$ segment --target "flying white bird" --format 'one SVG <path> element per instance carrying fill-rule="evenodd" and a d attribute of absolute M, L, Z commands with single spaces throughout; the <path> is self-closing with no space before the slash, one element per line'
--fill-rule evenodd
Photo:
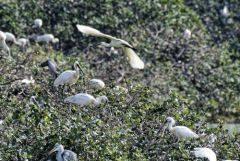
<path fill-rule="evenodd" d="M 56 159 L 58 161 L 78 161 L 76 153 L 72 152 L 74 151 L 68 150 L 64 150 L 64 149 L 63 145 L 59 144 L 55 144 L 54 148 L 48 153 L 49 155 L 53 153 L 53 152 L 57 152 Z"/>
<path fill-rule="evenodd" d="M 98 79 L 91 79 L 89 82 L 89 84 L 90 88 L 99 89 L 101 89 L 105 87 L 105 84 L 102 80 Z"/>
<path fill-rule="evenodd" d="M 95 98 L 91 95 L 86 93 L 81 93 L 71 96 L 68 97 L 64 99 L 64 102 L 67 103 L 71 103 L 79 105 L 82 107 L 85 106 L 92 104 L 96 105 L 97 106 L 103 103 L 106 103 L 108 100 L 109 99 L 105 96 L 100 96 Z"/>
<path fill-rule="evenodd" d="M 75 62 L 74 65 L 74 69 L 76 70 L 67 70 L 62 73 L 56 78 L 54 82 L 54 86 L 64 85 L 68 84 L 69 85 L 75 84 L 77 81 L 79 77 L 79 70 L 81 70 L 81 73 L 84 74 L 78 62 Z"/>
<path fill-rule="evenodd" d="M 35 19 L 34 22 L 34 26 L 33 24 L 32 28 L 41 28 L 42 24 L 43 26 L 43 21 L 42 20 L 38 18 L 39 19 Z"/>
<path fill-rule="evenodd" d="M 142 69 L 144 68 L 144 64 L 143 62 L 134 51 L 133 49 L 134 49 L 132 45 L 130 45 L 127 41 L 120 39 L 114 37 L 103 33 L 98 30 L 95 29 L 91 27 L 83 25 L 79 25 L 78 23 L 77 28 L 77 29 L 85 35 L 89 35 L 99 37 L 103 37 L 111 40 L 110 44 L 103 42 L 100 44 L 106 47 L 111 47 L 122 48 L 124 53 L 127 58 L 127 59 L 132 67 L 138 69 Z"/>
<path fill-rule="evenodd" d="M 204 147 L 202 148 L 194 148 L 194 151 L 192 153 L 196 156 L 194 157 L 201 158 L 206 158 L 210 161 L 217 161 L 216 155 L 211 149 Z"/>
<path fill-rule="evenodd" d="M 33 39 L 37 42 L 42 42 L 51 43 L 49 42 L 55 43 L 59 42 L 59 39 L 54 37 L 52 34 L 37 35 L 34 34 L 29 37 L 29 38 Z"/>
<path fill-rule="evenodd" d="M 6 43 L 6 34 L 5 36 L 4 32 L 0 31 L 0 48 L 2 48 L 5 52 L 9 53 L 8 54 L 10 58 L 10 50 Z"/>
<path fill-rule="evenodd" d="M 184 38 L 188 40 L 189 39 L 191 38 L 191 30 L 189 29 L 185 29 L 184 34 Z"/>
<path fill-rule="evenodd" d="M 199 136 L 194 132 L 192 130 L 185 126 L 177 126 L 173 127 L 174 124 L 175 126 L 175 120 L 171 117 L 167 117 L 166 122 L 167 126 L 168 125 L 167 127 L 171 133 L 172 132 L 179 140 L 183 139 L 198 138 Z"/>
<path fill-rule="evenodd" d="M 6 36 L 6 41 L 7 41 L 11 42 L 16 43 L 16 39 L 15 35 L 11 34 L 13 33 L 8 32 L 4 32 L 4 33 Z"/>

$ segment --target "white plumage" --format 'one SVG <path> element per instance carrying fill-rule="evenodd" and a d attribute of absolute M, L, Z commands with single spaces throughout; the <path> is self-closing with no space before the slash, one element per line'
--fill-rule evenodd
<path fill-rule="evenodd" d="M 54 37 L 54 35 L 50 34 L 46 34 L 42 35 L 33 35 L 29 37 L 32 38 L 37 42 L 42 42 L 51 43 L 49 42 L 55 43 L 59 42 L 59 39 Z"/>
<path fill-rule="evenodd" d="M 9 32 L 5 32 L 4 34 L 6 35 L 6 41 L 10 41 L 11 42 L 16 43 L 16 39 L 14 34 L 13 36 L 13 34 Z"/>
<path fill-rule="evenodd" d="M 65 71 L 62 73 L 56 78 L 54 82 L 54 86 L 64 85 L 68 84 L 69 85 L 75 84 L 79 78 L 79 72 L 80 66 L 78 62 L 75 62 L 74 65 L 74 69 L 76 70 L 69 70 Z"/>
<path fill-rule="evenodd" d="M 227 6 L 224 6 L 224 7 L 221 12 L 224 17 L 228 17 L 229 15 L 229 11 Z"/>
<path fill-rule="evenodd" d="M 191 30 L 189 29 L 185 29 L 184 34 L 184 38 L 186 39 L 190 39 L 191 37 Z"/>
<path fill-rule="evenodd" d="M 103 33 L 98 30 L 95 29 L 91 27 L 83 25 L 77 25 L 78 30 L 84 34 L 85 35 L 89 35 L 99 37 L 103 37 L 111 40 L 110 44 L 103 42 L 101 44 L 106 47 L 110 47 L 123 48 L 123 51 L 129 62 L 132 67 L 138 69 L 142 69 L 144 68 L 144 64 L 143 62 L 134 51 L 133 48 L 134 47 L 127 42 L 127 41 L 120 39 L 114 37 Z"/>
<path fill-rule="evenodd" d="M 6 43 L 6 36 L 4 32 L 0 31 L 0 48 L 2 48 L 5 52 L 9 53 L 8 54 L 10 58 L 10 50 Z"/>
<path fill-rule="evenodd" d="M 35 19 L 34 21 L 34 25 L 31 27 L 36 28 L 41 28 L 42 24 L 43 26 L 43 21 L 42 20 L 38 18 L 39 19 Z"/>
<path fill-rule="evenodd" d="M 175 126 L 175 120 L 171 117 L 167 117 L 166 121 L 167 121 L 169 131 L 173 133 L 177 138 L 181 140 L 181 139 L 185 139 L 198 138 L 199 136 L 194 132 L 192 130 L 185 126 L 177 126 L 173 127 L 174 124 Z"/>
<path fill-rule="evenodd" d="M 200 147 L 202 148 L 194 148 L 193 155 L 194 153 L 195 157 L 200 158 L 206 158 L 210 161 L 217 161 L 216 155 L 211 149 L 203 147 L 204 148 Z"/>
<path fill-rule="evenodd" d="M 16 45 L 20 46 L 22 49 L 26 48 L 27 45 L 29 45 L 29 40 L 25 38 L 21 38 L 16 40 Z"/>
<path fill-rule="evenodd" d="M 91 79 L 89 82 L 89 84 L 90 88 L 99 89 L 101 89 L 105 87 L 105 84 L 102 80 L 98 79 Z"/>
<path fill-rule="evenodd" d="M 101 105 L 99 104 L 106 103 L 108 100 L 109 99 L 105 96 L 100 96 L 96 98 L 95 99 L 92 95 L 85 93 L 81 93 L 71 96 L 68 97 L 64 99 L 64 102 L 67 103 L 71 103 L 79 105 L 82 107 L 85 106 L 92 104 L 97 105 Z"/>

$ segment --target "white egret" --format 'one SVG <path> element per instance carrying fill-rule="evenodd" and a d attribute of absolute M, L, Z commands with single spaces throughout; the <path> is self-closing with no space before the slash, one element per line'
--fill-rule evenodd
<path fill-rule="evenodd" d="M 67 103 L 71 103 L 79 105 L 82 107 L 85 106 L 92 104 L 96 105 L 97 106 L 103 103 L 106 103 L 108 100 L 109 99 L 105 96 L 100 96 L 95 98 L 91 95 L 86 93 L 81 93 L 71 96 L 68 97 L 64 99 L 64 102 Z"/>
<path fill-rule="evenodd" d="M 188 40 L 189 39 L 191 38 L 191 30 L 189 29 L 185 29 L 184 34 L 184 38 Z"/>
<path fill-rule="evenodd" d="M 167 117 L 166 121 L 167 127 L 171 133 L 172 132 L 179 140 L 184 139 L 198 138 L 199 136 L 194 132 L 192 130 L 185 126 L 177 126 L 173 127 L 174 124 L 175 126 L 175 120 L 171 117 Z"/>
<path fill-rule="evenodd" d="M 34 26 L 33 24 L 32 28 L 41 28 L 42 24 L 43 26 L 43 21 L 40 19 L 38 18 L 34 20 Z"/>
<path fill-rule="evenodd" d="M 53 152 L 57 152 L 56 159 L 58 161 L 78 161 L 77 156 L 77 154 L 70 150 L 64 150 L 64 149 L 63 145 L 59 144 L 55 144 L 54 148 L 49 152 L 49 155 L 53 153 Z"/>
<path fill-rule="evenodd" d="M 58 74 L 57 69 L 57 65 L 55 61 L 49 58 L 48 59 L 48 60 L 40 64 L 41 68 L 42 67 L 48 66 L 48 68 L 51 73 L 52 74 L 53 74 L 56 78 Z"/>
<path fill-rule="evenodd" d="M 35 40 L 37 42 L 46 42 L 47 44 L 51 42 L 54 43 L 60 42 L 59 41 L 59 39 L 54 37 L 55 36 L 51 34 L 47 34 L 39 35 L 34 34 L 30 36 L 30 38 Z"/>
<path fill-rule="evenodd" d="M 110 44 L 103 42 L 100 44 L 106 47 L 111 47 L 122 48 L 124 53 L 127 58 L 129 62 L 133 69 L 134 68 L 138 69 L 142 69 L 144 68 L 144 64 L 143 62 L 134 51 L 133 49 L 134 49 L 132 45 L 130 45 L 127 41 L 120 39 L 114 37 L 103 33 L 98 30 L 95 29 L 91 27 L 83 25 L 79 25 L 78 23 L 77 28 L 78 30 L 83 33 L 83 34 L 88 35 L 99 37 L 103 37 L 111 40 Z"/>
<path fill-rule="evenodd" d="M 8 54 L 10 58 L 10 50 L 6 43 L 6 36 L 1 30 L 0 32 L 0 48 L 1 48 L 8 53 Z"/>
<path fill-rule="evenodd" d="M 82 74 L 84 74 L 78 62 L 75 62 L 74 65 L 74 69 L 76 70 L 67 70 L 62 73 L 56 78 L 54 82 L 54 86 L 64 85 L 68 84 L 69 85 L 75 84 L 79 78 L 79 70 L 81 70 Z"/>
<path fill-rule="evenodd" d="M 227 6 L 223 6 L 225 7 L 221 10 L 221 14 L 225 17 L 228 17 L 229 15 L 229 11 Z"/>
<path fill-rule="evenodd" d="M 89 82 L 89 84 L 90 88 L 99 89 L 101 89 L 105 87 L 105 84 L 102 80 L 98 79 L 91 79 Z"/>
<path fill-rule="evenodd" d="M 16 40 L 16 45 L 20 46 L 21 48 L 21 49 L 25 50 L 28 45 L 30 44 L 28 39 L 24 38 L 21 38 Z"/>
<path fill-rule="evenodd" d="M 7 41 L 11 42 L 16 43 L 16 40 L 15 35 L 11 34 L 13 33 L 8 32 L 4 32 L 4 33 L 6 36 L 6 43 Z"/>
<path fill-rule="evenodd" d="M 31 75 L 31 78 L 29 79 L 25 79 L 21 80 L 21 83 L 24 84 L 29 85 L 30 84 L 34 84 L 35 82 L 35 81 Z"/>
<path fill-rule="evenodd" d="M 214 153 L 211 149 L 204 147 L 200 147 L 202 148 L 194 148 L 193 155 L 194 153 L 195 157 L 200 158 L 206 158 L 210 161 L 217 161 L 216 155 L 215 152 Z"/>

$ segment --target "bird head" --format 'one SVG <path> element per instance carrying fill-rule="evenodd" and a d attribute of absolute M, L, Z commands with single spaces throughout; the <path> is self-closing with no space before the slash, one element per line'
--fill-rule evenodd
<path fill-rule="evenodd" d="M 167 117 L 166 120 L 166 124 L 170 124 L 170 123 L 174 125 L 175 124 L 175 120 L 171 117 Z"/>
<path fill-rule="evenodd" d="M 54 148 L 48 153 L 49 155 L 53 153 L 54 152 L 59 151 L 63 151 L 64 148 L 63 145 L 56 143 L 58 144 L 55 144 Z"/>

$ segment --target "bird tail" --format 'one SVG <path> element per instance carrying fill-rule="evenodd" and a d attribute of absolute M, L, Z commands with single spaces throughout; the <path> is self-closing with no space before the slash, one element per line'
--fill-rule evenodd
<path fill-rule="evenodd" d="M 136 69 L 143 69 L 144 67 L 144 63 L 133 50 L 133 49 L 127 47 L 123 47 L 123 50 L 131 66 Z"/>

